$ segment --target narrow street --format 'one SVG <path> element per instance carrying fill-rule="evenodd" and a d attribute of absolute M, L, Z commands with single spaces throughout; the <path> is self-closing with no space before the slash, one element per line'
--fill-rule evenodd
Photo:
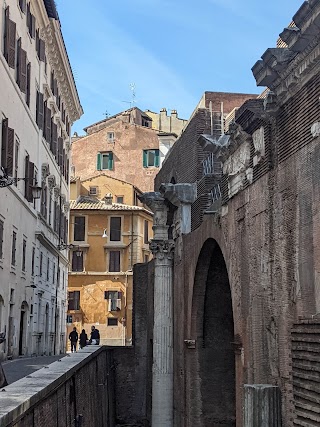
<path fill-rule="evenodd" d="M 26 376 L 31 374 L 36 371 L 60 359 L 66 355 L 60 354 L 62 355 L 48 356 L 28 357 L 24 357 L 8 361 L 3 362 L 2 364 L 8 384 L 10 384 Z"/>

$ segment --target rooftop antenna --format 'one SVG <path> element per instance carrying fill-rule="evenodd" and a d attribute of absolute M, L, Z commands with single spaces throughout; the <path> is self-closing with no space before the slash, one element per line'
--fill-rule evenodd
<path fill-rule="evenodd" d="M 134 107 L 136 98 L 136 94 L 135 89 L 136 88 L 135 83 L 130 83 L 130 89 L 132 93 L 132 96 L 131 107 Z"/>

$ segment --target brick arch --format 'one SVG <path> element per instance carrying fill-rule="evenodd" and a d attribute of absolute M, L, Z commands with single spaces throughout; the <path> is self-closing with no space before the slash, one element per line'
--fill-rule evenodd
<path fill-rule="evenodd" d="M 191 338 L 196 341 L 195 349 L 187 351 L 187 412 L 188 426 L 194 426 L 213 427 L 218 426 L 231 427 L 235 426 L 236 408 L 236 392 L 235 356 L 233 347 L 234 335 L 234 325 L 231 293 L 228 274 L 223 254 L 216 240 L 210 238 L 205 241 L 199 255 L 195 272 L 191 318 Z"/>

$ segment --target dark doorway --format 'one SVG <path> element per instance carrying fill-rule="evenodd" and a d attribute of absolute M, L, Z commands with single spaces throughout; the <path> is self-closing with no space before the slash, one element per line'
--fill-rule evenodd
<path fill-rule="evenodd" d="M 27 303 L 23 302 L 21 306 L 20 322 L 19 335 L 19 355 L 23 355 L 25 354 L 26 346 L 26 319 Z"/>
<path fill-rule="evenodd" d="M 204 245 L 200 254 L 196 270 L 194 289 L 192 315 L 192 334 L 196 342 L 196 346 L 189 369 L 190 380 L 190 412 L 189 425 L 207 427 L 234 427 L 236 423 L 235 370 L 235 356 L 233 344 L 234 338 L 234 326 L 231 293 L 227 271 L 223 255 L 219 246 L 213 239 L 208 239 Z"/>

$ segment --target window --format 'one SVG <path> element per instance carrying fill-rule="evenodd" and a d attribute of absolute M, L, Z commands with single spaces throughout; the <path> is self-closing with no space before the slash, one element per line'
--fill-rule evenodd
<path fill-rule="evenodd" d="M 25 272 L 26 268 L 26 245 L 27 243 L 25 239 L 23 239 L 22 254 L 22 271 Z"/>
<path fill-rule="evenodd" d="M 147 220 L 144 220 L 144 243 L 147 244 L 149 243 L 149 237 L 148 233 L 149 229 L 149 224 Z"/>
<path fill-rule="evenodd" d="M 16 140 L 15 147 L 14 168 L 14 177 L 17 178 L 18 176 L 18 171 L 19 153 L 19 144 L 18 140 Z M 15 185 L 17 186 L 17 181 L 15 181 Z"/>
<path fill-rule="evenodd" d="M 1 151 L 1 165 L 6 171 L 9 176 L 13 176 L 14 162 L 13 164 L 14 150 L 14 130 L 8 127 L 8 119 L 3 119 L 2 124 L 2 135 L 1 142 L 2 140 Z"/>
<path fill-rule="evenodd" d="M 97 195 L 98 193 L 98 187 L 94 186 L 90 186 L 89 189 L 89 195 Z"/>
<path fill-rule="evenodd" d="M 85 217 L 81 216 L 82 217 L 74 217 L 74 241 L 85 241 Z"/>
<path fill-rule="evenodd" d="M 5 23 L 4 28 L 5 26 L 4 37 L 4 56 L 10 68 L 15 68 L 16 46 L 16 26 L 15 22 L 11 21 L 9 18 L 9 5 L 5 10 Z"/>
<path fill-rule="evenodd" d="M 31 271 L 31 275 L 34 276 L 34 272 L 35 260 L 35 249 L 33 246 L 32 251 L 32 260 Z"/>
<path fill-rule="evenodd" d="M 0 220 L 0 259 L 4 258 L 3 257 L 3 237 L 4 225 L 3 221 Z"/>
<path fill-rule="evenodd" d="M 43 270 L 42 266 L 43 262 L 43 254 L 44 253 L 40 252 L 40 271 L 39 273 L 41 278 Z"/>
<path fill-rule="evenodd" d="M 143 167 L 147 168 L 148 167 L 159 167 L 160 163 L 160 160 L 159 149 L 153 149 L 151 150 L 143 150 Z"/>
<path fill-rule="evenodd" d="M 68 310 L 80 310 L 80 291 L 71 291 L 73 292 L 68 292 Z"/>
<path fill-rule="evenodd" d="M 113 153 L 111 152 L 106 152 L 104 153 L 98 153 L 97 156 L 97 170 L 113 170 Z"/>
<path fill-rule="evenodd" d="M 25 13 L 26 13 L 26 0 L 19 0 L 19 6 L 22 12 Z"/>
<path fill-rule="evenodd" d="M 49 276 L 50 264 L 50 260 L 48 256 L 47 261 L 47 269 L 46 276 L 46 280 L 49 281 Z"/>
<path fill-rule="evenodd" d="M 110 220 L 110 241 L 121 241 L 121 217 L 111 217 Z"/>
<path fill-rule="evenodd" d="M 45 183 L 46 182 L 42 182 L 41 201 L 41 203 L 40 212 L 44 219 L 47 220 L 47 206 L 48 196 L 47 187 Z"/>
<path fill-rule="evenodd" d="M 110 251 L 109 254 L 109 272 L 120 272 L 120 251 Z"/>
<path fill-rule="evenodd" d="M 107 141 L 110 142 L 114 142 L 115 136 L 114 137 L 114 132 L 107 132 Z"/>
<path fill-rule="evenodd" d="M 67 318 L 66 323 L 68 324 L 72 324 L 73 320 L 72 319 L 72 315 L 67 315 Z"/>
<path fill-rule="evenodd" d="M 52 284 L 56 283 L 55 282 L 55 276 L 56 266 L 54 262 L 53 265 L 53 271 L 52 280 Z"/>
<path fill-rule="evenodd" d="M 123 204 L 124 202 L 124 196 L 116 196 L 116 203 Z"/>
<path fill-rule="evenodd" d="M 118 324 L 118 319 L 116 318 L 108 318 L 107 321 L 107 325 L 110 326 L 117 326 Z"/>
<path fill-rule="evenodd" d="M 122 292 L 118 291 L 105 291 L 105 299 L 108 300 L 108 310 L 109 312 L 122 310 L 121 309 L 121 306 Z"/>
<path fill-rule="evenodd" d="M 16 265 L 16 233 L 17 232 L 13 231 L 12 238 L 12 248 L 11 261 L 11 265 L 14 266 Z"/>
<path fill-rule="evenodd" d="M 82 272 L 83 270 L 83 252 L 77 250 L 72 252 L 72 271 L 75 272 Z"/>

